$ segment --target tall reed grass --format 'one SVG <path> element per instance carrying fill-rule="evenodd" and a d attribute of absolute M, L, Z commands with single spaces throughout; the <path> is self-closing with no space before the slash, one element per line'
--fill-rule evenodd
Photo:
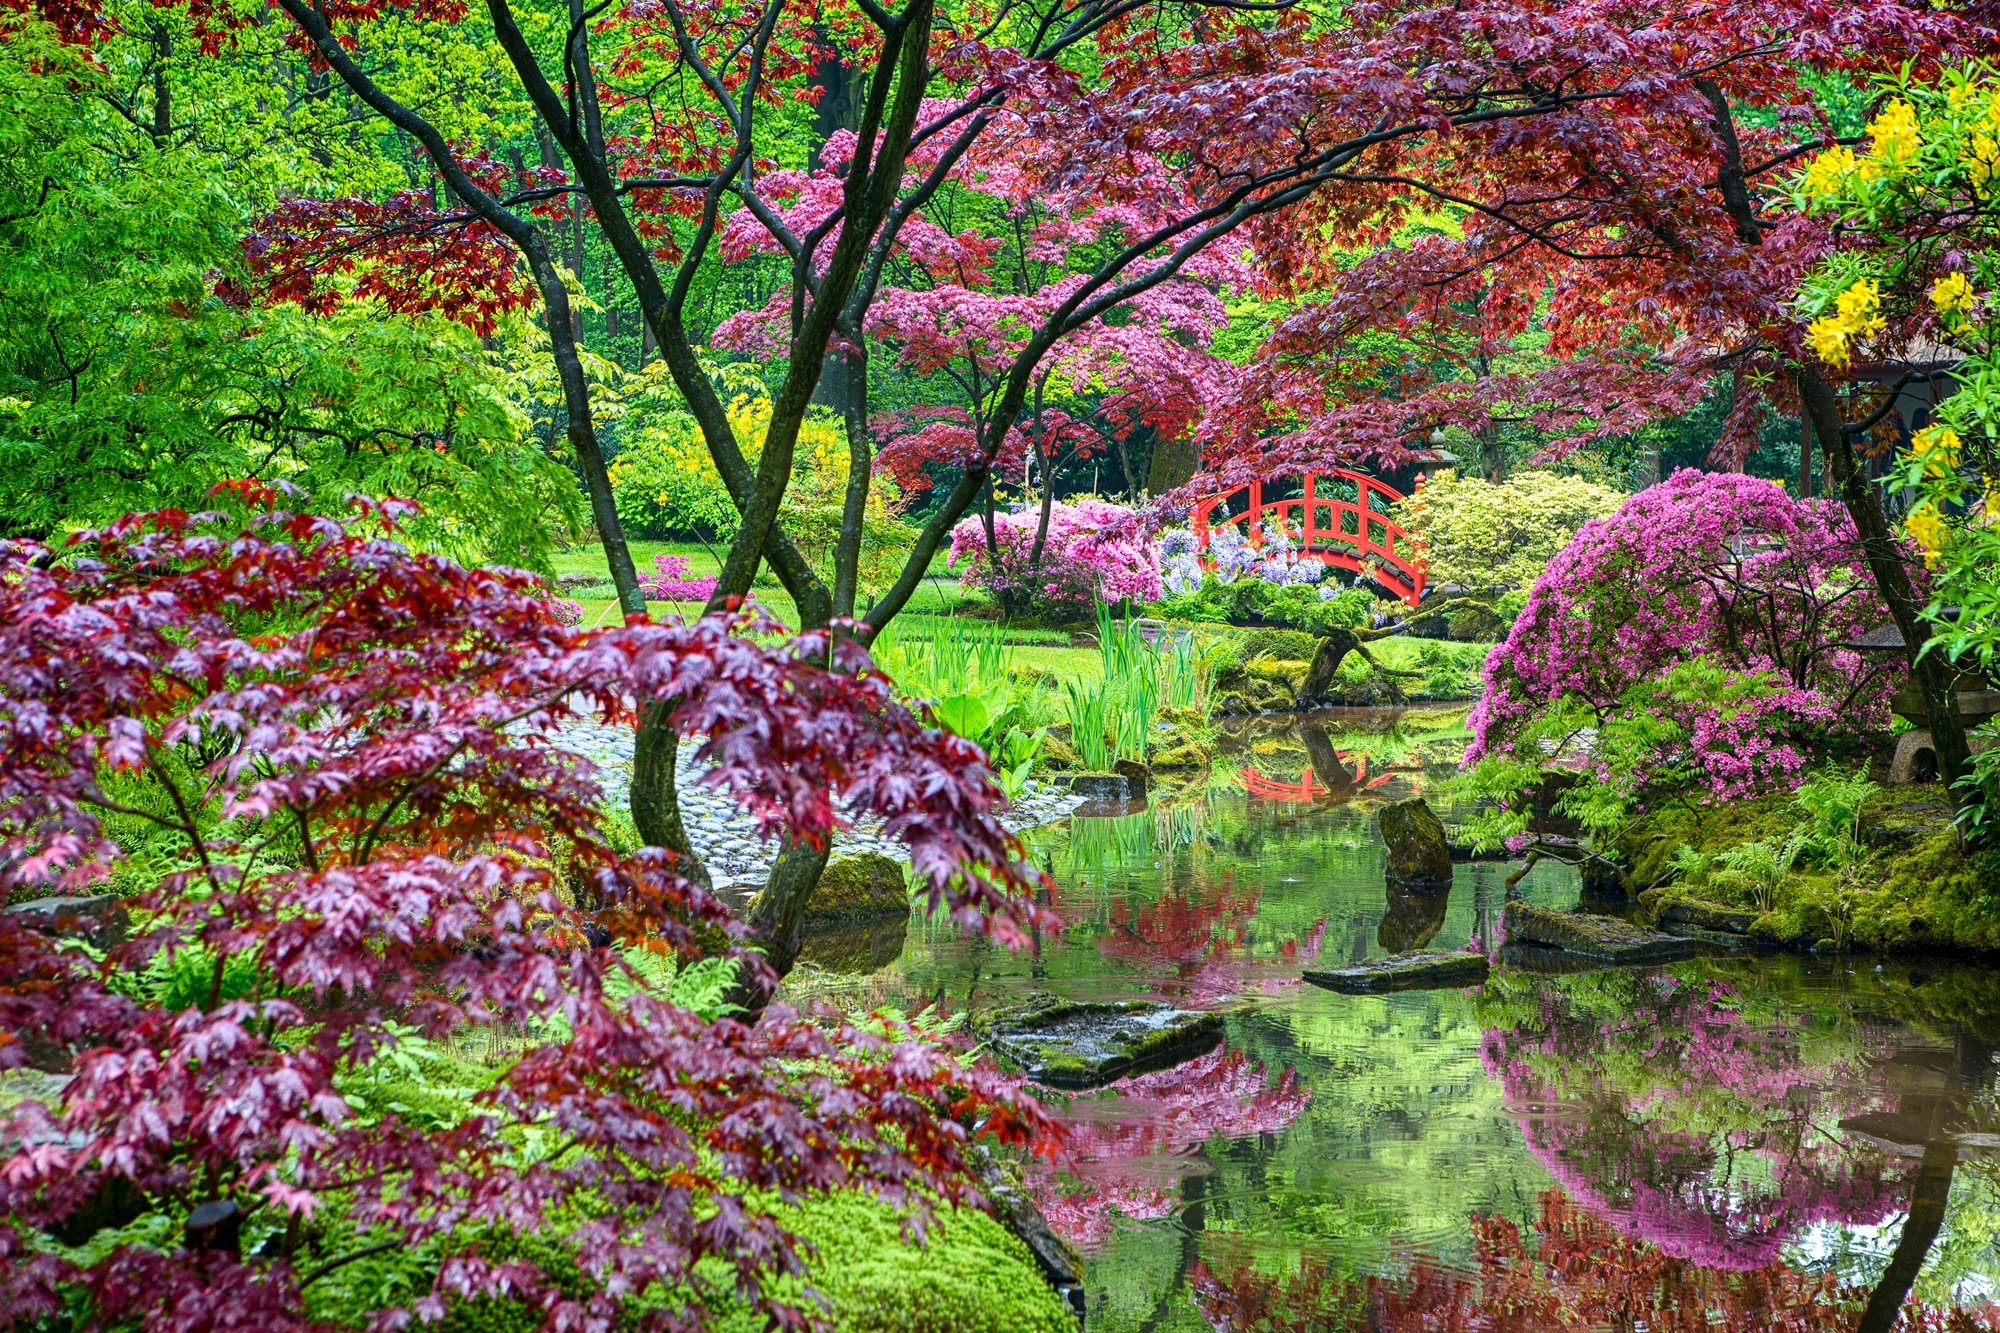
<path fill-rule="evenodd" d="M 999 623 L 951 617 L 931 619 L 919 629 L 913 629 L 904 618 L 890 623 L 874 641 L 871 650 L 876 661 L 907 694 L 935 699 L 966 693 L 982 693 L 1006 686 L 1013 663 L 1013 647 L 1006 642 Z"/>

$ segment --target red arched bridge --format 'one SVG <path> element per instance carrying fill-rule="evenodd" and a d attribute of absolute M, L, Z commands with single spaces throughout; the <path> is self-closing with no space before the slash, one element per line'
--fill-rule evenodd
<path fill-rule="evenodd" d="M 1255 482 L 1200 500 L 1192 507 L 1191 520 L 1199 551 L 1207 553 L 1212 532 L 1226 526 L 1239 526 L 1250 544 L 1260 544 L 1267 525 L 1300 542 L 1302 550 L 1327 563 L 1367 577 L 1414 607 L 1420 599 L 1425 585 L 1424 561 L 1413 536 L 1387 516 L 1402 495 L 1379 480 L 1344 468 L 1304 474 L 1301 494 L 1271 501 L 1264 500 L 1265 485 L 1278 479 Z M 1242 513 L 1230 513 L 1227 506 L 1239 495 L 1248 497 Z"/>

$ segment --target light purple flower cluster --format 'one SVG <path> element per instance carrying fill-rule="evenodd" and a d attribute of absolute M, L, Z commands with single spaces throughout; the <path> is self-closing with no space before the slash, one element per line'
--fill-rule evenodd
<path fill-rule="evenodd" d="M 689 577 L 689 558 L 684 555 L 663 553 L 655 556 L 653 574 L 640 582 L 640 590 L 648 599 L 705 603 L 713 594 L 719 580 L 716 575 Z"/>
<path fill-rule="evenodd" d="M 1846 511 L 1836 501 L 1795 501 L 1780 485 L 1745 475 L 1684 470 L 1627 500 L 1615 514 L 1588 522 L 1537 580 L 1506 641 L 1491 650 L 1484 667 L 1485 692 L 1468 722 L 1475 735 L 1465 761 L 1512 752 L 1514 743 L 1547 709 L 1580 702 L 1603 719 L 1615 715 L 1630 690 L 1700 658 L 1718 666 L 1736 684 L 1760 677 L 1770 684 L 1732 702 L 1677 704 L 1678 753 L 1659 755 L 1656 770 L 1690 766 L 1713 798 L 1725 799 L 1797 781 L 1821 744 L 1838 734 L 1863 732 L 1886 724 L 1885 700 L 1896 684 L 1894 673 L 1839 647 L 1886 618 Z"/>
<path fill-rule="evenodd" d="M 1157 601 L 1163 594 L 1158 545 L 1145 533 L 1132 510 L 1093 499 L 1080 499 L 1074 504 L 1054 504 L 1040 561 L 1029 568 L 1040 513 L 1035 509 L 994 515 L 998 559 L 989 549 L 983 519 L 970 516 L 955 527 L 948 563 L 953 568 L 964 562 L 962 580 L 997 595 L 1022 594 L 1035 601 L 1088 602 L 1094 598 L 1110 602 L 1122 600 Z"/>
<path fill-rule="evenodd" d="M 1198 590 L 1203 578 L 1195 535 L 1189 528 L 1171 528 L 1160 535 L 1160 547 L 1162 558 L 1162 587 L 1167 594 L 1184 594 Z"/>

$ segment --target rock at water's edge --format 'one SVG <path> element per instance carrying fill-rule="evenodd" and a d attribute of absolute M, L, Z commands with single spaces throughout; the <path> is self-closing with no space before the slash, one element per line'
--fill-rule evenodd
<path fill-rule="evenodd" d="M 1670 961 L 1692 957 L 1697 948 L 1693 941 L 1638 927 L 1618 919 L 1555 910 L 1519 900 L 1510 900 L 1503 910 L 1503 924 L 1508 941 L 1534 943 L 1614 963 L 1645 963 Z"/>
<path fill-rule="evenodd" d="M 1211 1049 L 1222 1038 L 1222 1015 L 1212 1011 L 1189 1011 L 1154 1002 L 1082 1003 L 1049 998 L 999 1015 L 974 1020 L 974 1028 L 994 1052 L 1035 1081 L 1051 1087 L 1072 1090 L 1096 1087 L 1126 1076 L 1168 1067 Z"/>
<path fill-rule="evenodd" d="M 1424 989 L 1448 989 L 1479 984 L 1486 980 L 1490 970 L 1487 958 L 1482 954 L 1434 950 L 1402 954 L 1340 968 L 1308 971 L 1302 975 L 1307 982 L 1336 991 L 1364 994 Z"/>
<path fill-rule="evenodd" d="M 129 926 L 129 915 L 121 897 L 115 893 L 88 897 L 61 896 L 41 898 L 6 906 L 0 910 L 30 928 L 49 933 L 84 936 L 103 947 L 123 941 Z"/>
<path fill-rule="evenodd" d="M 812 895 L 802 928 L 809 933 L 837 924 L 908 915 L 909 903 L 903 866 L 879 852 L 866 851 L 830 859 Z"/>
<path fill-rule="evenodd" d="M 1747 935 L 1758 913 L 1693 899 L 1684 899 L 1670 903 L 1660 911 L 1658 921 L 1683 924 L 1714 932 Z"/>
<path fill-rule="evenodd" d="M 1450 847 L 1441 821 L 1421 797 L 1383 807 L 1378 816 L 1378 824 L 1387 847 L 1385 874 L 1390 880 L 1405 884 L 1450 884 L 1452 877 Z"/>

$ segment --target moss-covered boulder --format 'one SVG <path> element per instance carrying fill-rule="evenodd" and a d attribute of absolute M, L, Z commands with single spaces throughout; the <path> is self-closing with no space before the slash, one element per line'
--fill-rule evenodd
<path fill-rule="evenodd" d="M 1149 763 L 1154 770 L 1166 772 L 1181 772 L 1208 768 L 1214 757 L 1214 750 L 1204 742 L 1189 738 L 1157 751 Z"/>
<path fill-rule="evenodd" d="M 921 1245 L 903 1235 L 904 1214 L 870 1195 L 844 1191 L 819 1196 L 781 1214 L 781 1222 L 813 1247 L 804 1282 L 774 1282 L 781 1297 L 806 1303 L 805 1284 L 827 1300 L 825 1316 L 835 1333 L 1076 1333 L 1077 1320 L 1041 1272 L 1025 1245 L 985 1212 L 939 1206 Z M 730 1333 L 762 1333 L 764 1318 L 740 1306 L 716 1309 L 712 1326 Z"/>
<path fill-rule="evenodd" d="M 1757 917 L 1756 912 L 1693 898 L 1671 898 L 1658 907 L 1655 919 L 1657 924 L 1691 926 L 1705 931 L 1742 935 L 1748 934 Z"/>
<path fill-rule="evenodd" d="M 1048 770 L 1060 771 L 1082 767 L 1082 761 L 1066 735 L 1056 735 L 1053 729 L 1045 733 L 1037 754 L 1038 767 Z"/>
<path fill-rule="evenodd" d="M 803 928 L 809 932 L 826 927 L 909 914 L 909 903 L 903 865 L 880 853 L 870 851 L 831 858 L 809 903 Z"/>
<path fill-rule="evenodd" d="M 1378 825 L 1387 848 L 1385 872 L 1388 879 L 1400 885 L 1417 886 L 1449 885 L 1453 877 L 1449 843 L 1442 823 L 1422 797 L 1384 806 L 1378 814 Z"/>

